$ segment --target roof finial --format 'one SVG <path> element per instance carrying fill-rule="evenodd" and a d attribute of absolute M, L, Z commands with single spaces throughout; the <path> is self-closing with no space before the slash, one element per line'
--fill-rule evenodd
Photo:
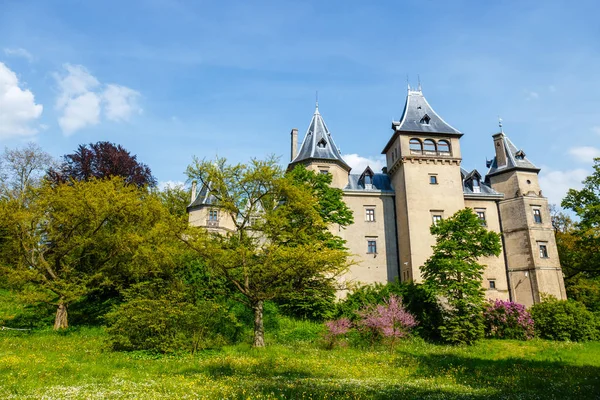
<path fill-rule="evenodd" d="M 318 111 L 318 89 L 316 92 L 316 98 L 315 96 L 316 102 L 316 108 Z"/>
<path fill-rule="evenodd" d="M 418 89 L 416 90 L 421 91 L 422 91 L 420 79 L 420 75 L 418 73 L 417 77 L 418 75 Z"/>
<path fill-rule="evenodd" d="M 502 119 L 498 114 L 498 122 L 501 134 L 502 133 L 504 133 L 503 130 L 503 126 Z"/>
<path fill-rule="evenodd" d="M 407 87 L 408 91 L 412 90 L 411 89 L 409 81 L 409 76 L 407 73 L 406 77 Z"/>

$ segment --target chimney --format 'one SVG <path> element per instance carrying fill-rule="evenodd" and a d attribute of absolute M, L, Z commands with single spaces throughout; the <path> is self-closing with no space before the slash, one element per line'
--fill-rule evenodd
<path fill-rule="evenodd" d="M 297 128 L 293 128 L 291 132 L 291 160 L 289 161 L 293 161 L 296 157 L 297 153 L 298 139 L 298 130 Z"/>
<path fill-rule="evenodd" d="M 494 135 L 493 136 L 494 144 L 496 156 L 497 166 L 500 167 L 507 165 L 507 157 L 504 145 L 504 133 L 499 133 Z"/>
<path fill-rule="evenodd" d="M 197 183 L 196 181 L 192 181 L 191 199 L 191 203 L 193 203 L 196 198 Z"/>

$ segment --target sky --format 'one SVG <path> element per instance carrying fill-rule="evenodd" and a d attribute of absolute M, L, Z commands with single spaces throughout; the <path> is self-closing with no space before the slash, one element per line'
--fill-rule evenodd
<path fill-rule="evenodd" d="M 581 187 L 581 180 L 592 172 L 593 157 L 600 157 L 600 2 L 594 0 L 568 1 L 441 1 L 425 0 L 329 1 L 75 0 L 0 0 L 0 147 L 15 148 L 33 140 L 56 158 L 73 152 L 80 144 L 108 141 L 120 144 L 149 166 L 160 184 L 186 181 L 185 170 L 194 157 L 211 159 L 218 155 L 234 163 L 279 155 L 283 166 L 289 162 L 291 128 L 298 128 L 302 140 L 314 111 L 317 90 L 320 111 L 347 162 L 360 174 L 367 164 L 377 171 L 385 164 L 380 153 L 392 134 L 391 122 L 401 118 L 409 82 L 414 88 L 420 80 L 425 97 L 441 117 L 465 134 L 461 141 L 464 168 L 486 172 L 485 161 L 494 157 L 491 135 L 498 132 L 498 117 L 502 117 L 505 134 L 541 169 L 541 187 L 551 203 L 559 203 L 568 189 Z"/>

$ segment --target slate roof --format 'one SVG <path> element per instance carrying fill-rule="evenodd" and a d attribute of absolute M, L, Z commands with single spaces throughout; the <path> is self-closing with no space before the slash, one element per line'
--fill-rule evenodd
<path fill-rule="evenodd" d="M 526 156 L 523 150 L 518 149 L 503 132 L 500 133 L 493 136 L 501 135 L 504 150 L 507 156 L 507 161 L 506 165 L 498 166 L 497 159 L 495 156 L 491 163 L 487 175 L 492 175 L 503 172 L 507 170 L 518 168 L 538 172 L 541 170 L 533 164 Z"/>
<path fill-rule="evenodd" d="M 462 168 L 461 169 L 461 174 L 463 181 L 463 194 L 471 197 L 475 197 L 490 198 L 488 197 L 501 198 L 505 196 L 502 193 L 498 192 L 493 189 L 489 185 L 484 182 L 480 173 L 476 169 L 470 172 Z M 473 188 L 473 179 L 479 179 L 480 192 L 475 192 Z"/>
<path fill-rule="evenodd" d="M 351 167 L 344 161 L 337 146 L 336 146 L 332 137 L 319 111 L 318 103 L 297 155 L 291 162 L 290 167 L 299 162 L 312 159 L 331 160 L 336 162 L 349 172 Z"/>
<path fill-rule="evenodd" d="M 429 104 L 423 94 L 421 89 L 413 90 L 409 87 L 403 113 L 400 121 L 392 121 L 392 129 L 394 129 L 395 133 L 390 140 L 382 152 L 384 154 L 395 139 L 399 132 L 408 132 L 432 134 L 455 135 L 459 137 L 463 135 L 460 131 L 453 127 L 441 118 L 433 109 Z"/>
<path fill-rule="evenodd" d="M 375 173 L 373 176 L 373 180 L 372 189 L 366 189 L 363 181 L 361 181 L 362 174 L 349 174 L 349 180 L 348 184 L 344 189 L 344 191 L 376 191 L 393 192 L 390 179 L 388 175 L 383 173 Z"/>
<path fill-rule="evenodd" d="M 188 207 L 187 206 L 188 211 L 193 208 L 200 206 L 214 204 L 215 200 L 214 196 L 210 194 L 209 190 L 207 185 L 203 185 L 201 189 L 197 194 L 196 197 Z"/>

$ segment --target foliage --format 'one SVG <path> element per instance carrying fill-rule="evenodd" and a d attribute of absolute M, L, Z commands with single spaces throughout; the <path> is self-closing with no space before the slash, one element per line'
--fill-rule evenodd
<path fill-rule="evenodd" d="M 83 328 L 60 335 L 47 330 L 28 334 L 0 331 L 0 398 L 66 398 L 99 399 L 103 398 L 144 399 L 174 398 L 241 399 L 469 399 L 509 398 L 530 399 L 587 399 L 600 398 L 600 342 L 572 343 L 544 341 L 483 340 L 470 347 L 452 347 L 430 344 L 417 339 L 401 340 L 393 353 L 383 350 L 367 351 L 350 347 L 326 350 L 306 341 L 275 343 L 268 348 L 254 351 L 244 344 L 203 351 L 196 354 L 154 354 L 146 352 L 111 352 L 106 350 L 106 335 L 101 328 Z"/>
<path fill-rule="evenodd" d="M 291 317 L 316 321 L 322 321 L 331 318 L 335 309 L 336 291 L 335 283 L 330 279 L 323 277 L 320 279 L 308 280 L 301 285 L 297 285 L 297 290 L 292 290 L 281 294 L 274 299 L 282 313 Z"/>
<path fill-rule="evenodd" d="M 234 316 L 219 303 L 209 300 L 194 302 L 185 296 L 185 288 L 180 283 L 158 280 L 154 282 L 143 282 L 126 291 L 124 302 L 106 316 L 109 323 L 107 331 L 113 349 L 130 351 L 135 350 L 149 350 L 164 353 L 176 352 L 183 350 L 192 352 L 213 347 L 218 347 L 231 342 L 236 339 L 240 327 Z"/>
<path fill-rule="evenodd" d="M 52 167 L 55 163 L 54 159 L 48 153 L 44 152 L 38 144 L 31 142 L 22 148 L 12 149 L 5 148 L 4 152 L 0 157 L 0 198 L 14 198 L 24 200 L 28 189 L 34 187 L 39 186 L 41 180 L 47 169 Z"/>
<path fill-rule="evenodd" d="M 482 285 L 482 277 L 485 266 L 479 263 L 480 257 L 493 256 L 498 256 L 501 250 L 499 234 L 489 231 L 484 227 L 472 209 L 467 208 L 457 211 L 454 215 L 431 226 L 430 230 L 432 234 L 436 236 L 436 244 L 433 248 L 433 254 L 426 262 L 422 269 L 422 273 L 426 286 L 432 290 L 444 303 L 443 312 L 443 320 L 440 330 L 441 337 L 448 343 L 457 344 L 470 344 L 483 336 L 483 327 L 482 314 L 484 298 L 484 291 Z"/>
<path fill-rule="evenodd" d="M 535 330 L 537 336 L 544 339 L 557 340 L 583 341 L 600 339 L 600 325 L 597 317 L 582 304 L 572 300 L 557 300 L 554 298 L 544 298 L 542 302 L 532 306 L 530 311 L 535 323 Z"/>
<path fill-rule="evenodd" d="M 485 336 L 490 338 L 526 340 L 533 338 L 534 334 L 534 323 L 529 312 L 526 311 L 525 306 L 514 302 L 499 300 L 490 301 L 485 306 L 483 313 L 485 328 Z"/>
<path fill-rule="evenodd" d="M 349 332 L 353 325 L 349 319 L 344 317 L 336 320 L 330 321 L 325 322 L 326 331 L 324 337 L 326 343 L 326 347 L 330 349 L 334 348 L 339 342 L 341 338 Z"/>
<path fill-rule="evenodd" d="M 360 317 L 357 323 L 358 330 L 364 333 L 370 339 L 371 345 L 380 338 L 385 338 L 389 340 L 390 348 L 395 347 L 396 339 L 406 337 L 409 333 L 411 329 L 415 327 L 417 323 L 413 315 L 406 311 L 402 304 L 401 298 L 392 295 L 381 304 L 368 306 L 358 312 Z"/>
<path fill-rule="evenodd" d="M 567 280 L 580 273 L 584 278 L 591 278 L 600 276 L 600 234 L 600 158 L 595 158 L 594 163 L 594 172 L 582 182 L 584 186 L 581 190 L 570 189 L 561 206 L 574 212 L 578 219 L 573 228 L 567 231 L 570 236 L 565 237 L 571 242 L 566 244 L 568 252 L 561 252 L 561 262 L 565 264 L 567 275 Z M 562 238 L 557 234 L 557 243 Z"/>
<path fill-rule="evenodd" d="M 177 247 L 181 243 L 168 233 L 177 222 L 171 219 L 156 196 L 125 182 L 120 177 L 111 179 L 74 182 L 68 185 L 54 185 L 46 184 L 32 190 L 28 204 L 10 200 L 0 203 L 0 219 L 6 222 L 10 240 L 3 244 L 3 250 L 0 256 L 0 267 L 11 283 L 22 289 L 22 293 L 31 304 L 41 303 L 54 304 L 57 308 L 55 329 L 68 327 L 68 307 L 93 292 L 106 288 L 117 290 L 125 287 L 138 278 L 156 275 L 175 267 L 174 255 L 178 254 Z"/>
<path fill-rule="evenodd" d="M 65 155 L 63 163 L 58 168 L 54 168 L 49 171 L 49 178 L 56 183 L 65 183 L 71 180 L 78 181 L 85 181 L 93 179 L 101 179 L 113 177 L 121 177 L 126 183 L 135 185 L 139 187 L 156 185 L 156 179 L 152 176 L 150 168 L 137 160 L 137 156 L 131 154 L 121 146 L 105 141 L 101 141 L 87 145 L 80 145 L 74 153 Z"/>
<path fill-rule="evenodd" d="M 412 282 L 401 282 L 396 281 L 385 284 L 379 283 L 357 287 L 342 300 L 336 304 L 335 316 L 340 317 L 347 317 L 354 321 L 358 320 L 358 311 L 366 306 L 371 305 L 383 304 L 386 299 L 393 295 L 400 296 L 403 300 L 403 305 L 416 319 L 418 323 L 414 330 L 416 334 L 426 339 L 433 340 L 439 340 L 439 335 L 438 326 L 442 323 L 442 317 L 441 308 L 433 294 L 423 285 Z"/>
<path fill-rule="evenodd" d="M 309 185 L 301 184 L 284 175 L 276 160 L 272 158 L 264 161 L 252 160 L 249 164 L 228 165 L 225 159 L 219 159 L 214 162 L 195 160 L 194 164 L 189 166 L 187 172 L 190 179 L 196 180 L 209 191 L 212 206 L 218 208 L 223 218 L 230 218 L 235 227 L 232 233 L 209 232 L 202 228 L 191 227 L 179 237 L 202 257 L 211 271 L 225 278 L 238 293 L 237 299 L 253 309 L 255 317 L 254 330 L 254 347 L 264 347 L 263 302 L 293 291 L 299 291 L 316 280 L 333 279 L 347 269 L 347 250 L 331 245 L 334 240 L 318 210 L 318 199 Z"/>

